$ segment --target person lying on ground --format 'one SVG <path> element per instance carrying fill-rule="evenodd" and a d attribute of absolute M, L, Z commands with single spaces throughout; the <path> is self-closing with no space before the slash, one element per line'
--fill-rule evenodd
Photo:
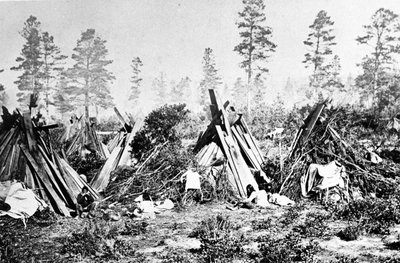
<path fill-rule="evenodd" d="M 83 213 L 86 212 L 90 215 L 88 216 L 92 216 L 92 212 L 93 212 L 95 208 L 95 204 L 94 199 L 89 192 L 88 187 L 84 186 L 80 194 L 78 194 L 77 201 L 76 209 L 78 214 L 78 216 L 83 217 Z"/>

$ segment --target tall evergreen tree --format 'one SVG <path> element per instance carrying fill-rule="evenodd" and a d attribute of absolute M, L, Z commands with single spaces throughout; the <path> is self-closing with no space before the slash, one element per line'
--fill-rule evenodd
<path fill-rule="evenodd" d="M 166 77 L 164 72 L 160 72 L 160 75 L 153 80 L 152 86 L 154 91 L 155 91 L 157 98 L 157 104 L 160 105 L 166 103 L 167 85 Z"/>
<path fill-rule="evenodd" d="M 0 106 L 4 105 L 6 103 L 5 99 L 6 101 L 6 95 L 4 87 L 5 86 L 0 83 Z M 0 69 L 0 73 L 2 73 L 4 70 L 5 69 Z"/>
<path fill-rule="evenodd" d="M 308 51 L 305 55 L 305 59 L 303 62 L 306 68 L 311 68 L 312 72 L 310 78 L 310 86 L 313 90 L 314 93 L 316 93 L 318 89 L 326 87 L 328 81 L 330 65 L 331 58 L 333 53 L 331 47 L 336 44 L 332 26 L 335 24 L 323 9 L 318 14 L 312 25 L 309 26 L 311 32 L 308 35 L 307 40 L 303 42 L 307 47 Z"/>
<path fill-rule="evenodd" d="M 72 103 L 69 99 L 68 92 L 70 92 L 70 88 L 68 85 L 68 80 L 63 74 L 60 79 L 61 80 L 57 82 L 54 97 L 54 105 L 59 113 L 62 115 L 66 113 L 70 113 L 74 111 L 75 109 L 74 105 Z"/>
<path fill-rule="evenodd" d="M 54 43 L 53 37 L 48 32 L 44 32 L 41 37 L 42 51 L 42 60 L 43 64 L 42 69 L 42 76 L 44 83 L 45 106 L 47 113 L 47 117 L 49 114 L 50 94 L 56 89 L 50 86 L 55 83 L 53 82 L 58 79 L 63 69 L 63 65 L 65 64 L 65 60 L 67 56 L 61 54 L 60 49 Z"/>
<path fill-rule="evenodd" d="M 17 66 L 10 69 L 23 72 L 14 83 L 17 85 L 19 92 L 17 93 L 18 101 L 21 106 L 28 106 L 29 93 L 39 94 L 42 89 L 43 84 L 41 80 L 41 69 L 43 62 L 41 58 L 41 46 L 40 23 L 35 16 L 30 16 L 26 21 L 20 34 L 26 41 L 22 49 L 19 57 L 17 57 L 16 62 L 21 63 Z"/>
<path fill-rule="evenodd" d="M 243 80 L 239 77 L 240 78 L 237 78 L 233 86 L 233 100 L 234 104 L 239 106 L 241 107 L 245 106 L 246 102 L 246 96 L 247 92 L 246 89 L 247 87 Z"/>
<path fill-rule="evenodd" d="M 189 88 L 190 90 L 190 85 L 191 81 L 189 77 L 184 77 L 177 83 L 171 83 L 171 93 L 170 91 L 171 97 L 171 101 L 173 104 L 177 104 L 185 102 L 186 103 L 188 103 L 187 98 L 184 97 L 184 95 Z"/>
<path fill-rule="evenodd" d="M 70 86 L 67 90 L 67 95 L 71 98 L 79 98 L 83 99 L 83 105 L 85 109 L 85 117 L 89 118 L 89 109 L 90 105 L 95 105 L 97 111 L 97 107 L 106 108 L 113 105 L 112 98 L 110 95 L 110 84 L 115 78 L 111 72 L 106 67 L 113 62 L 107 59 L 108 51 L 106 47 L 106 40 L 101 39 L 96 33 L 94 29 L 88 29 L 82 33 L 80 38 L 77 42 L 77 46 L 72 50 L 74 51 L 72 58 L 75 62 L 74 66 L 67 70 L 66 74 L 68 77 Z"/>
<path fill-rule="evenodd" d="M 265 25 L 266 17 L 264 0 L 242 0 L 244 7 L 243 11 L 239 12 L 239 21 L 236 23 L 240 31 L 239 35 L 243 41 L 233 48 L 237 52 L 244 58 L 240 65 L 243 69 L 244 67 L 247 74 L 247 81 L 250 85 L 253 75 L 257 78 L 261 76 L 263 73 L 268 72 L 266 64 L 271 53 L 275 52 L 276 46 L 271 40 L 272 34 L 272 29 Z"/>
<path fill-rule="evenodd" d="M 399 51 L 399 47 L 398 43 L 399 37 L 399 26 L 398 15 L 387 9 L 381 8 L 375 12 L 371 19 L 371 24 L 362 26 L 365 31 L 365 35 L 357 37 L 356 41 L 358 44 L 371 47 L 371 53 L 365 56 L 359 65 L 364 72 L 356 78 L 356 85 L 361 89 L 363 93 L 371 98 L 374 106 L 380 101 L 384 92 L 382 89 L 387 85 L 388 80 L 387 76 L 394 61 L 393 55 Z"/>
<path fill-rule="evenodd" d="M 144 65 L 139 57 L 137 57 L 132 60 L 132 64 L 131 66 L 132 70 L 131 85 L 131 93 L 129 99 L 135 102 L 137 101 L 140 95 L 140 88 L 142 80 L 141 76 L 140 75 L 141 71 L 141 67 Z"/>
<path fill-rule="evenodd" d="M 340 77 L 341 70 L 341 66 L 340 59 L 338 55 L 335 55 L 332 60 L 328 66 L 327 75 L 327 80 L 324 86 L 331 94 L 336 90 L 339 91 L 344 91 L 345 86 L 344 85 Z"/>
<path fill-rule="evenodd" d="M 202 65 L 203 63 L 203 77 L 200 83 L 201 101 L 202 106 L 203 105 L 207 105 L 206 104 L 208 100 L 208 90 L 211 89 L 215 89 L 222 83 L 221 80 L 220 76 L 218 75 L 218 71 L 216 68 L 215 58 L 213 54 L 213 50 L 210 48 L 206 48 L 204 52 L 203 60 Z"/>

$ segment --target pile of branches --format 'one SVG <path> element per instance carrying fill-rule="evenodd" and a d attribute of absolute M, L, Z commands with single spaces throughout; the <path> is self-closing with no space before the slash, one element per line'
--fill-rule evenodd
<path fill-rule="evenodd" d="M 283 170 L 276 173 L 275 177 L 276 189 L 279 189 L 281 193 L 295 200 L 299 200 L 301 196 L 300 183 L 300 177 L 306 173 L 308 168 L 311 163 L 325 164 L 335 160 L 344 165 L 349 176 L 349 183 L 350 189 L 358 187 L 363 195 L 367 195 L 373 192 L 378 197 L 391 194 L 389 193 L 395 189 L 393 179 L 398 171 L 400 171 L 400 167 L 391 161 L 387 160 L 380 164 L 374 164 L 366 158 L 368 152 L 365 146 L 360 142 L 360 138 L 373 137 L 385 133 L 384 125 L 370 116 L 363 116 L 353 111 L 342 108 L 330 109 L 323 111 L 307 140 L 300 145 L 292 156 L 286 160 Z M 374 143 L 377 143 L 376 137 Z"/>
<path fill-rule="evenodd" d="M 126 203 L 130 202 L 139 195 L 145 192 L 149 193 L 152 198 L 167 197 L 175 201 L 180 201 L 184 192 L 184 185 L 180 179 L 183 174 L 193 162 L 194 158 L 190 153 L 175 143 L 170 143 L 166 142 L 157 146 L 153 149 L 143 154 L 144 159 L 133 167 L 124 166 L 113 172 L 111 181 L 105 191 L 111 200 Z"/>
<path fill-rule="evenodd" d="M 135 136 L 131 144 L 132 150 L 132 155 L 137 161 L 134 167 L 121 167 L 113 172 L 110 183 L 105 191 L 106 195 L 113 201 L 128 202 L 145 192 L 149 193 L 152 198 L 167 197 L 175 201 L 180 201 L 184 193 L 184 185 L 180 180 L 182 175 L 190 167 L 194 166 L 194 157 L 191 150 L 184 148 L 176 130 L 178 124 L 185 122 L 188 112 L 183 104 L 178 105 L 165 105 L 153 111 L 145 118 L 143 127 Z"/>

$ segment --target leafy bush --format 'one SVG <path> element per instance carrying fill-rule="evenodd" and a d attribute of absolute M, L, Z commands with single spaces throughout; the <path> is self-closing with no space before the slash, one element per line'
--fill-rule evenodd
<path fill-rule="evenodd" d="M 252 222 L 252 226 L 253 230 L 257 231 L 260 230 L 267 230 L 271 229 L 272 225 L 272 219 L 270 218 L 266 218 L 268 219 L 257 220 L 253 220 Z"/>
<path fill-rule="evenodd" d="M 195 254 L 189 253 L 185 250 L 181 249 L 177 250 L 174 250 L 170 251 L 169 250 L 167 254 L 162 256 L 161 259 L 162 259 L 161 263 L 189 263 L 196 262 L 197 259 Z"/>
<path fill-rule="evenodd" d="M 316 258 L 316 254 L 320 251 L 320 247 L 318 243 L 314 240 L 310 241 L 306 244 L 303 244 L 300 235 L 295 233 L 291 233 L 282 238 L 273 237 L 269 235 L 259 237 L 257 240 L 260 244 L 259 245 L 259 254 L 253 256 L 260 262 L 265 263 L 286 262 L 317 262 Z"/>
<path fill-rule="evenodd" d="M 74 255 L 80 255 L 83 257 L 92 257 L 117 258 L 124 256 L 133 255 L 135 251 L 132 243 L 124 240 L 116 240 L 117 237 L 123 229 L 119 225 L 100 220 L 91 220 L 87 226 L 83 229 L 72 233 L 71 236 L 61 237 L 58 241 L 63 244 L 61 251 L 62 255 L 68 253 Z"/>
<path fill-rule="evenodd" d="M 190 236 L 194 237 L 198 237 L 201 242 L 200 255 L 204 262 L 228 262 L 235 258 L 239 258 L 245 255 L 243 248 L 243 245 L 247 242 L 243 235 L 239 236 L 235 236 L 234 233 L 235 226 L 229 221 L 229 218 L 218 214 L 217 216 L 209 218 L 200 222 L 200 223 Z"/>
<path fill-rule="evenodd" d="M 68 161 L 71 166 L 72 167 L 73 167 L 78 174 L 85 174 L 89 183 L 93 177 L 97 175 L 104 164 L 105 160 L 101 158 L 101 157 L 94 153 L 87 154 L 85 159 L 81 159 L 83 158 L 77 153 L 75 153 L 68 157 Z"/>
<path fill-rule="evenodd" d="M 280 220 L 280 223 L 285 225 L 289 225 L 291 224 L 299 218 L 300 214 L 300 212 L 303 208 L 300 206 L 296 204 L 295 206 L 289 207 L 287 211 L 283 214 Z"/>
<path fill-rule="evenodd" d="M 303 237 L 320 237 L 324 236 L 327 232 L 327 226 L 326 222 L 329 218 L 330 216 L 329 215 L 318 212 L 310 212 L 306 214 L 306 217 L 304 223 L 299 224 L 294 227 L 293 230 L 298 233 Z"/>
<path fill-rule="evenodd" d="M 125 224 L 125 229 L 122 231 L 121 232 L 122 235 L 128 235 L 132 236 L 139 235 L 143 234 L 147 232 L 147 228 L 148 224 L 146 221 L 126 221 Z"/>
<path fill-rule="evenodd" d="M 336 216 L 340 219 L 358 221 L 360 227 L 368 233 L 377 234 L 389 234 L 389 227 L 400 223 L 400 208 L 398 195 L 391 198 L 387 199 L 368 199 L 352 201 L 345 205 L 337 208 L 334 212 Z"/>
<path fill-rule="evenodd" d="M 360 234 L 360 228 L 358 225 L 352 224 L 341 230 L 339 231 L 337 235 L 340 239 L 347 241 L 352 241 L 358 239 L 358 238 Z"/>
<path fill-rule="evenodd" d="M 140 159 L 142 155 L 152 149 L 157 145 L 162 144 L 167 141 L 175 143 L 180 145 L 181 138 L 178 137 L 178 134 L 175 128 L 178 124 L 185 120 L 189 111 L 185 108 L 186 104 L 180 104 L 178 105 L 165 105 L 153 111 L 145 118 L 144 122 L 144 126 L 135 136 L 131 144 L 133 154 L 135 158 Z"/>

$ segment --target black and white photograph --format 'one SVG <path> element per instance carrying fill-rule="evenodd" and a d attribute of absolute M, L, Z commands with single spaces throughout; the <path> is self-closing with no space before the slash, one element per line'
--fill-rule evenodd
<path fill-rule="evenodd" d="M 400 257 L 400 1 L 394 0 L 0 0 L 0 263 L 76 263 L 80 262 L 201 263 L 398 263 Z"/>

